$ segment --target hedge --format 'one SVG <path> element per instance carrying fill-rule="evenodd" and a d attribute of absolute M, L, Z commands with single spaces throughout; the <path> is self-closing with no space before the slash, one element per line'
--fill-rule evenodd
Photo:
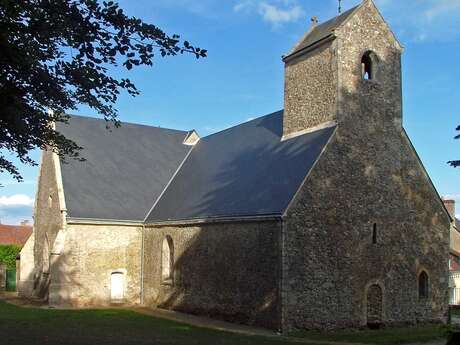
<path fill-rule="evenodd" d="M 16 267 L 16 258 L 20 252 L 21 251 L 21 247 L 16 245 L 0 245 L 0 262 L 2 262 L 6 264 L 8 269 L 15 269 Z"/>

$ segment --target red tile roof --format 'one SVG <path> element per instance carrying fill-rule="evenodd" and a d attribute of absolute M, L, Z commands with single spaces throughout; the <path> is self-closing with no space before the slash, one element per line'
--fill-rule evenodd
<path fill-rule="evenodd" d="M 12 225 L 6 225 L 0 224 L 0 245 L 12 245 L 12 244 L 16 245 L 23 246 L 32 233 L 32 226 Z"/>

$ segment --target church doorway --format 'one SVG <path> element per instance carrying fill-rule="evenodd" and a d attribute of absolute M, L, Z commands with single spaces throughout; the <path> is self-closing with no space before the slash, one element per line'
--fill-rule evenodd
<path fill-rule="evenodd" d="M 366 314 L 367 324 L 369 328 L 379 328 L 383 321 L 383 296 L 381 287 L 377 284 L 373 284 L 368 288 L 367 295 L 367 309 Z"/>

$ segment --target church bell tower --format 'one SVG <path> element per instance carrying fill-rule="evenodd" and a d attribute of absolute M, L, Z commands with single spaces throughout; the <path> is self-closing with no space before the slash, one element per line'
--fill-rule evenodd
<path fill-rule="evenodd" d="M 372 0 L 364 0 L 361 4 L 320 25 L 317 19 L 313 16 L 311 27 L 301 39 L 283 58 L 285 65 L 285 81 L 283 135 L 284 140 L 317 129 L 335 125 L 344 127 L 348 126 L 392 128 L 396 127 L 401 128 L 402 111 L 401 106 L 401 54 L 403 49 L 388 25 L 385 21 Z"/>

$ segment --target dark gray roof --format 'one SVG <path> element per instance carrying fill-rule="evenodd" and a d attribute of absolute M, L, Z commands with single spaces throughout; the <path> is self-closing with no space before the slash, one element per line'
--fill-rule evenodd
<path fill-rule="evenodd" d="M 78 116 L 72 116 L 68 125 L 61 123 L 57 123 L 57 130 L 84 148 L 81 153 L 87 161 L 81 162 L 70 159 L 66 160 L 68 164 L 61 164 L 64 193 L 69 217 L 88 218 L 142 221 L 173 175 L 191 147 L 182 144 L 187 132 L 133 124 L 125 123 L 119 128 L 113 128 L 111 133 L 105 128 L 106 124 L 105 120 Z"/>
<path fill-rule="evenodd" d="M 322 151 L 335 128 L 327 128 L 287 140 L 281 141 L 283 122 L 283 112 L 281 111 L 248 122 L 201 139 L 195 146 L 183 165 L 147 218 L 147 222 L 238 216 L 279 215 L 284 211 Z"/>
<path fill-rule="evenodd" d="M 456 218 L 455 219 L 455 224 L 456 228 L 460 230 L 460 220 Z"/>
<path fill-rule="evenodd" d="M 332 35 L 334 30 L 338 27 L 344 22 L 352 15 L 356 8 L 361 5 L 358 5 L 343 13 L 323 23 L 316 26 L 308 32 L 296 46 L 287 54 L 285 58 L 290 56 Z"/>

